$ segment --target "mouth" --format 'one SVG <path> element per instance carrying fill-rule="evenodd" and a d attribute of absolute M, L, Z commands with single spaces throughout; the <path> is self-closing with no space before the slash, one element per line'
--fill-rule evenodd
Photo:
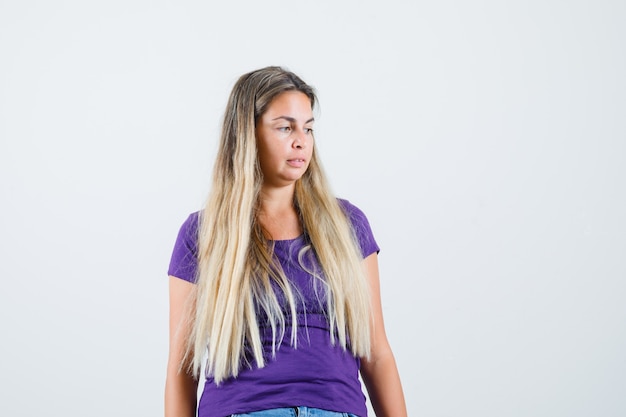
<path fill-rule="evenodd" d="M 297 158 L 293 158 L 295 159 L 291 159 L 287 160 L 287 164 L 294 167 L 301 167 L 305 165 L 306 161 L 305 159 Z"/>

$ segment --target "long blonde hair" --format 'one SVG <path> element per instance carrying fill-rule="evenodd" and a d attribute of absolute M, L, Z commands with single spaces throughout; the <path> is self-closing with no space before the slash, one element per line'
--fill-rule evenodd
<path fill-rule="evenodd" d="M 232 90 L 224 116 L 221 138 L 208 199 L 200 220 L 198 234 L 198 276 L 189 316 L 192 321 L 185 359 L 194 375 L 198 376 L 208 349 L 206 371 L 217 384 L 229 377 L 236 377 L 242 366 L 253 366 L 243 349 L 250 351 L 256 366 L 263 367 L 266 361 L 260 335 L 259 315 L 262 311 L 272 330 L 273 338 L 272 356 L 284 335 L 287 321 L 291 324 L 291 344 L 297 347 L 297 294 L 273 254 L 273 245 L 265 238 L 257 217 L 260 191 L 263 179 L 257 155 L 255 124 L 274 98 L 282 92 L 296 90 L 308 95 L 313 109 L 317 100 L 313 89 L 294 74 L 279 67 L 267 67 L 241 76 Z M 308 248 L 318 260 L 320 270 L 317 275 L 326 285 L 326 313 L 330 328 L 331 340 L 356 356 L 368 357 L 370 348 L 370 316 L 369 293 L 358 243 L 349 219 L 331 192 L 314 148 L 310 164 L 304 175 L 296 182 L 294 202 L 310 244 Z M 284 313 L 272 287 L 273 280 L 283 292 L 287 305 Z"/>

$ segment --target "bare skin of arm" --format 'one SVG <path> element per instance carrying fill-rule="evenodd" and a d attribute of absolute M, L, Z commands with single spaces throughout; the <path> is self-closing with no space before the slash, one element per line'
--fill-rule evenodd
<path fill-rule="evenodd" d="M 179 329 L 185 310 L 185 305 L 193 289 L 193 284 L 181 279 L 170 276 L 169 281 L 169 301 L 170 305 L 169 322 L 169 353 L 165 389 L 165 417 L 192 417 L 196 416 L 198 381 L 192 376 L 179 368 L 184 355 L 186 338 L 189 333 L 189 329 L 184 327 Z"/>
<path fill-rule="evenodd" d="M 361 362 L 361 375 L 367 389 L 371 403 L 377 417 L 407 417 L 407 411 L 403 392 L 399 375 L 394 356 L 387 338 L 384 327 L 380 290 L 377 254 L 373 254 L 364 259 L 367 276 L 370 283 L 370 289 L 372 300 L 372 315 L 373 323 L 371 341 L 371 355 L 369 360 L 363 358 Z"/>

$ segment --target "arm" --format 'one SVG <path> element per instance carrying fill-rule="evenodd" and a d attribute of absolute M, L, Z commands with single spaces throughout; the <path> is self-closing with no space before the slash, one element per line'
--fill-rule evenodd
<path fill-rule="evenodd" d="M 361 362 L 361 375 L 367 389 L 372 405 L 377 417 L 402 417 L 407 416 L 407 412 L 401 383 L 395 360 L 385 332 L 382 311 L 377 255 L 374 253 L 365 259 L 366 274 L 370 284 L 372 315 L 371 355 L 369 360 L 363 358 Z"/>
<path fill-rule="evenodd" d="M 196 415 L 198 381 L 183 370 L 179 371 L 181 362 L 185 351 L 186 339 L 189 333 L 189 328 L 178 329 L 185 311 L 185 305 L 193 289 L 193 284 L 181 279 L 170 276 L 169 281 L 169 300 L 170 304 L 169 323 L 169 353 L 165 389 L 165 417 L 191 417 Z"/>

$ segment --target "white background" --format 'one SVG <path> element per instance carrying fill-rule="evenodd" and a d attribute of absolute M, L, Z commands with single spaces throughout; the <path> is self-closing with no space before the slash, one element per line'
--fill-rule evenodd
<path fill-rule="evenodd" d="M 167 348 L 167 265 L 178 228 L 189 213 L 200 208 L 206 196 L 222 111 L 233 83 L 242 73 L 268 65 L 284 65 L 317 88 L 322 103 L 315 135 L 335 192 L 366 211 L 382 250 L 380 260 L 385 317 L 412 416 L 626 416 L 626 4 L 622 1 L 306 1 L 113 1 L 5 1 L 0 1 L 0 314 L 0 416 L 161 416 Z"/>

